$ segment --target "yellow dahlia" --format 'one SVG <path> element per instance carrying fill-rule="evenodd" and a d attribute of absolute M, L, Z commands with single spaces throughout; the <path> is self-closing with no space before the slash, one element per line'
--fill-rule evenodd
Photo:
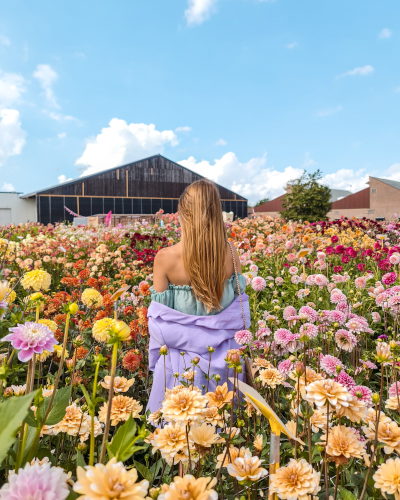
<path fill-rule="evenodd" d="M 86 288 L 83 292 L 81 296 L 81 300 L 84 305 L 89 308 L 97 309 L 101 307 L 103 303 L 103 299 L 99 291 L 96 290 L 91 288 Z"/>
<path fill-rule="evenodd" d="M 9 305 L 13 303 L 15 301 L 16 297 L 16 292 L 10 288 L 8 288 L 7 293 L 7 295 L 5 299 L 6 301 Z"/>
<path fill-rule="evenodd" d="M 162 457 L 171 464 L 173 459 L 176 464 L 179 461 L 174 458 L 178 453 L 185 455 L 187 460 L 187 452 L 186 427 L 179 423 L 170 423 L 158 432 L 154 437 L 152 441 L 153 447 L 153 453 L 160 449 Z"/>
<path fill-rule="evenodd" d="M 52 320 L 48 319 L 39 319 L 38 323 L 43 324 L 49 328 L 52 333 L 56 333 L 58 327 L 57 323 Z"/>
<path fill-rule="evenodd" d="M 395 500 L 400 500 L 400 460 L 397 456 L 395 459 L 390 459 L 378 467 L 376 472 L 373 477 L 373 479 L 375 482 L 374 487 L 380 489 L 383 493 L 387 493 L 395 496 Z"/>
<path fill-rule="evenodd" d="M 360 422 L 362 419 L 364 422 L 367 417 L 368 412 L 368 408 L 364 402 L 359 400 L 356 396 L 352 396 L 354 397 L 348 402 L 348 406 L 342 406 L 338 405 L 335 410 L 337 417 L 348 417 L 351 422 Z"/>
<path fill-rule="evenodd" d="M 188 474 L 183 477 L 175 477 L 174 482 L 169 485 L 163 485 L 161 494 L 158 496 L 158 500 L 218 500 L 218 493 L 212 488 L 216 483 L 216 479 L 212 479 L 208 477 L 201 477 L 197 479 Z"/>
<path fill-rule="evenodd" d="M 389 455 L 395 451 L 400 454 L 400 429 L 396 422 L 393 421 L 385 422 L 380 421 L 378 428 L 378 442 L 384 443 L 384 452 Z M 376 423 L 370 422 L 368 427 L 364 425 L 362 428 L 367 438 L 373 442 L 375 438 Z"/>
<path fill-rule="evenodd" d="M 35 291 L 46 290 L 50 289 L 51 281 L 51 275 L 45 271 L 41 269 L 35 269 L 25 274 L 20 282 L 25 290 L 31 289 Z"/>
<path fill-rule="evenodd" d="M 334 458 L 337 463 L 345 463 L 351 458 L 362 458 L 365 452 L 364 443 L 360 441 L 354 429 L 341 425 L 332 427 L 329 432 L 328 445 L 326 450 L 328 455 Z M 327 434 L 322 434 L 320 444 L 324 445 L 326 444 Z"/>
<path fill-rule="evenodd" d="M 273 368 L 269 368 L 265 369 L 259 371 L 259 377 L 264 387 L 266 385 L 271 388 L 275 390 L 276 386 L 282 384 L 283 380 L 283 378 L 281 374 L 278 369 L 271 367 Z"/>
<path fill-rule="evenodd" d="M 77 467 L 77 481 L 73 487 L 74 491 L 81 495 L 82 500 L 118 500 L 122 499 L 137 500 L 142 500 L 146 498 L 149 485 L 149 481 L 143 480 L 137 483 L 138 475 L 136 469 L 132 467 L 128 472 L 122 462 L 117 462 L 115 456 L 105 465 L 99 463 L 94 466 Z"/>
<path fill-rule="evenodd" d="M 143 406 L 140 405 L 139 402 L 127 396 L 118 395 L 118 396 L 113 397 L 110 417 L 111 419 L 111 425 L 115 426 L 119 423 L 127 420 L 132 413 L 132 418 L 138 418 Z M 99 411 L 99 421 L 105 423 L 107 418 L 108 402 L 105 402 Z"/>
<path fill-rule="evenodd" d="M 269 493 L 276 493 L 281 500 L 290 500 L 294 499 L 301 500 L 308 500 L 310 495 L 316 495 L 321 489 L 319 485 L 320 481 L 320 473 L 317 473 L 308 462 L 304 458 L 298 461 L 291 459 L 288 465 L 277 470 L 277 473 L 271 475 Z"/>
<path fill-rule="evenodd" d="M 128 391 L 130 387 L 134 384 L 135 380 L 134 378 L 130 379 L 129 380 L 124 377 L 123 377 L 118 376 L 114 378 L 114 391 L 115 393 L 126 392 Z M 111 376 L 105 376 L 103 381 L 100 384 L 109 391 L 110 387 Z"/>
<path fill-rule="evenodd" d="M 230 446 L 229 451 L 230 452 L 225 455 L 226 451 L 225 448 L 224 448 L 222 453 L 217 456 L 217 463 L 216 467 L 217 469 L 221 467 L 221 466 L 226 467 L 229 463 L 234 462 L 235 462 L 236 458 L 242 458 L 247 454 L 251 454 L 251 453 L 250 449 L 243 447 L 240 448 L 240 449 L 233 446 Z M 224 463 L 222 466 L 222 461 L 225 457 Z"/>
<path fill-rule="evenodd" d="M 187 422 L 190 420 L 196 420 L 200 418 L 207 403 L 207 398 L 196 390 L 185 388 L 174 394 L 175 393 L 170 392 L 162 404 L 162 408 L 163 416 L 166 421 L 176 421 Z"/>
<path fill-rule="evenodd" d="M 239 481 L 257 481 L 261 478 L 267 475 L 267 470 L 261 466 L 263 460 L 261 460 L 256 456 L 252 456 L 251 453 L 247 453 L 242 457 L 237 458 L 233 463 L 228 464 L 227 469 L 228 473 Z"/>
<path fill-rule="evenodd" d="M 115 323 L 115 320 L 111 318 L 104 318 L 95 322 L 92 329 L 92 334 L 96 341 L 101 342 L 107 342 L 110 338 L 110 332 Z"/>
<path fill-rule="evenodd" d="M 217 386 L 214 392 L 207 392 L 206 396 L 211 406 L 215 406 L 219 408 L 223 407 L 226 404 L 230 403 L 233 397 L 233 391 L 228 391 L 228 387 L 226 382 L 221 386 Z"/>
<path fill-rule="evenodd" d="M 66 408 L 66 412 L 62 420 L 58 423 L 54 425 L 53 429 L 54 435 L 56 435 L 61 432 L 67 433 L 68 435 L 75 436 L 82 433 L 88 432 L 89 428 L 89 423 L 83 417 L 81 409 L 77 407 L 76 403 L 74 403 Z"/>
<path fill-rule="evenodd" d="M 311 403 L 315 403 L 318 408 L 322 407 L 329 403 L 331 407 L 336 407 L 337 405 L 344 406 L 349 406 L 349 401 L 351 401 L 353 397 L 346 389 L 344 386 L 330 379 L 316 381 L 306 386 L 306 395 L 304 399 Z"/>
<path fill-rule="evenodd" d="M 218 408 L 217 406 L 207 406 L 209 407 L 205 408 L 200 418 L 201 422 L 205 422 L 215 426 L 223 427 L 224 425 L 223 415 L 219 413 Z"/>
<path fill-rule="evenodd" d="M 216 434 L 214 426 L 204 423 L 201 425 L 196 425 L 192 426 L 189 435 L 189 439 L 194 443 L 197 450 L 201 453 L 205 451 L 204 449 L 209 448 L 218 442 L 220 437 Z"/>

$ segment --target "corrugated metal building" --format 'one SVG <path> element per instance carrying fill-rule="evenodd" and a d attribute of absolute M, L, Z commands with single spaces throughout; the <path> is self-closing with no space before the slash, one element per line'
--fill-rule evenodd
<path fill-rule="evenodd" d="M 160 155 L 151 157 L 122 166 L 114 168 L 21 196 L 22 200 L 36 198 L 37 214 L 37 220 L 45 224 L 65 221 L 73 221 L 73 216 L 64 208 L 83 216 L 88 216 L 104 214 L 111 210 L 113 214 L 132 214 L 145 215 L 154 214 L 162 208 L 166 214 L 177 211 L 179 197 L 187 186 L 204 177 Z M 222 201 L 222 209 L 227 212 L 232 211 L 237 218 L 247 217 L 247 199 L 217 184 Z"/>

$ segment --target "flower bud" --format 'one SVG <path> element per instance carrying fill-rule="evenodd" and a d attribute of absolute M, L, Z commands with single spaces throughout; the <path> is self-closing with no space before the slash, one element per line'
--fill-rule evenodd
<path fill-rule="evenodd" d="M 12 387 L 6 387 L 4 391 L 4 395 L 3 393 L 4 398 L 7 398 L 12 396 L 13 395 L 13 391 Z"/>
<path fill-rule="evenodd" d="M 341 373 L 342 369 L 341 365 L 337 365 L 336 368 L 336 373 L 339 374 Z"/>
<path fill-rule="evenodd" d="M 211 353 L 215 352 L 215 348 L 208 346 L 207 349 L 209 353 Z"/>
<path fill-rule="evenodd" d="M 87 449 L 87 445 L 85 444 L 86 443 L 80 442 L 77 447 L 77 449 L 81 452 L 85 452 Z"/>
<path fill-rule="evenodd" d="M 302 375 L 305 373 L 305 368 L 303 363 L 301 362 L 297 362 L 295 366 L 295 371 L 296 375 L 300 377 Z"/>
<path fill-rule="evenodd" d="M 196 365 L 200 362 L 200 358 L 198 357 L 194 357 L 192 361 L 193 365 Z"/>
<path fill-rule="evenodd" d="M 161 354 L 159 355 L 164 355 L 164 356 L 168 354 L 168 349 L 166 345 L 163 345 L 160 349 L 159 353 Z"/>
<path fill-rule="evenodd" d="M 230 363 L 233 364 L 239 364 L 240 362 L 240 355 L 236 353 L 232 353 L 228 358 Z"/>
<path fill-rule="evenodd" d="M 397 342 L 395 340 L 391 340 L 389 343 L 390 348 L 393 350 L 397 348 Z"/>
<path fill-rule="evenodd" d="M 129 327 L 124 321 L 119 320 L 114 323 L 111 329 L 111 335 L 114 336 L 114 335 L 121 341 L 125 341 L 129 339 L 130 337 L 131 331 Z"/>
<path fill-rule="evenodd" d="M 235 369 L 236 373 L 242 373 L 243 370 L 241 365 L 237 365 L 239 366 L 235 366 Z"/>
<path fill-rule="evenodd" d="M 378 404 L 380 400 L 380 396 L 379 393 L 374 393 L 372 396 L 372 401 L 374 404 Z"/>
<path fill-rule="evenodd" d="M 216 382 L 219 383 L 220 379 L 221 381 L 221 377 L 218 373 L 215 377 Z"/>
<path fill-rule="evenodd" d="M 72 359 L 67 359 L 66 358 L 65 363 L 68 368 L 72 368 L 74 364 L 74 360 Z"/>
<path fill-rule="evenodd" d="M 43 294 L 39 292 L 37 292 L 35 293 L 30 296 L 30 300 L 33 301 L 37 301 L 43 299 Z"/>
<path fill-rule="evenodd" d="M 78 304 L 76 303 L 73 303 L 69 304 L 69 310 L 70 314 L 75 315 L 79 310 Z"/>

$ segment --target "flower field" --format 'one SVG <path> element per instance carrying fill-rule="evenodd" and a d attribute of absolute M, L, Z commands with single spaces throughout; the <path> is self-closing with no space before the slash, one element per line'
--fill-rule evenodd
<path fill-rule="evenodd" d="M 208 347 L 209 371 L 205 376 L 215 389 L 195 385 L 199 359 L 185 358 L 186 372 L 175 374 L 175 388 L 166 391 L 161 408 L 153 414 L 146 410 L 153 377 L 148 368 L 148 312 L 154 257 L 159 249 L 179 241 L 180 231 L 177 215 L 158 214 L 153 223 L 143 222 L 121 228 L 24 225 L 0 229 L 0 500 L 126 499 L 193 500 L 281 498 L 288 500 L 400 498 L 400 333 L 400 224 L 358 220 L 312 223 L 286 222 L 266 217 L 239 220 L 227 227 L 227 238 L 237 246 L 246 279 L 252 317 L 251 326 L 235 335 L 240 348 L 225 354 L 233 385 L 213 374 L 213 345 Z M 253 372 L 256 400 L 244 395 L 236 378 L 246 367 Z M 272 459 L 280 433 L 279 461 Z M 161 362 L 169 350 L 160 347 Z"/>

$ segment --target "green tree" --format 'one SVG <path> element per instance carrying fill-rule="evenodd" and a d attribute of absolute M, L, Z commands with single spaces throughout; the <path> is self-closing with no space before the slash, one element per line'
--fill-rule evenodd
<path fill-rule="evenodd" d="M 318 181 L 323 177 L 319 169 L 315 173 L 311 174 L 304 171 L 301 177 L 291 183 L 290 189 L 285 196 L 283 200 L 283 210 L 279 215 L 288 220 L 300 220 L 312 222 L 323 220 L 331 209 L 332 204 L 330 203 L 331 192 L 329 187 L 321 185 Z"/>
<path fill-rule="evenodd" d="M 270 198 L 266 197 L 266 198 L 261 199 L 257 201 L 254 205 L 254 207 L 258 207 L 259 206 L 270 201 Z"/>

